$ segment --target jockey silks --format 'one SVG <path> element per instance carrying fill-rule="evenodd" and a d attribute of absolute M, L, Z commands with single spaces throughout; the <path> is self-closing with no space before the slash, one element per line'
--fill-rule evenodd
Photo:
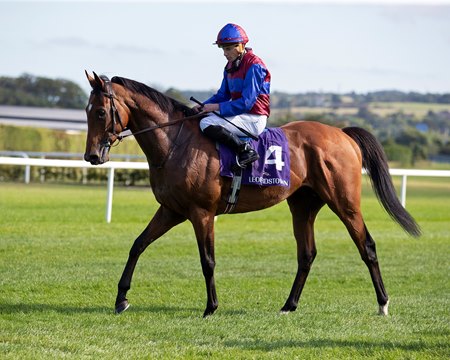
<path fill-rule="evenodd" d="M 237 70 L 232 72 L 228 72 L 224 68 L 224 77 L 220 88 L 217 93 L 203 103 L 218 103 L 220 108 L 220 114 L 223 116 L 233 116 L 245 113 L 270 116 L 270 82 L 271 76 L 263 61 L 253 53 L 252 49 L 246 47 L 246 51 Z"/>

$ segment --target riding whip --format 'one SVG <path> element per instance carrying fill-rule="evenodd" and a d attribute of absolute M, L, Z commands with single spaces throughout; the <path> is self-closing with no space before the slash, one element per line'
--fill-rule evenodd
<path fill-rule="evenodd" d="M 246 130 L 240 127 L 233 123 L 217 112 L 216 111 L 212 111 L 213 114 L 219 117 L 235 127 L 243 133 L 254 140 L 258 140 L 258 137 L 252 134 Z M 203 106 L 204 104 L 192 96 L 190 98 L 191 102 L 192 101 L 198 104 L 198 105 Z"/>

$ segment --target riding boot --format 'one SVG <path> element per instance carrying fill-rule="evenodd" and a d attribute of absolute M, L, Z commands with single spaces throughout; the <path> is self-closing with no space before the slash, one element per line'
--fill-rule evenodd
<path fill-rule="evenodd" d="M 203 130 L 204 134 L 214 140 L 227 146 L 238 154 L 238 165 L 243 168 L 244 168 L 249 164 L 259 159 L 259 156 L 255 150 L 251 148 L 249 144 L 239 138 L 239 137 L 223 127 L 218 125 L 210 125 Z"/>

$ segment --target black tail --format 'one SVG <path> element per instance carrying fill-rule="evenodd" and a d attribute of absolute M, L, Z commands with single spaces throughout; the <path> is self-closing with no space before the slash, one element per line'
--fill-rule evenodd
<path fill-rule="evenodd" d="M 361 149 L 362 157 L 362 163 L 368 174 L 377 197 L 389 215 L 395 221 L 409 234 L 416 237 L 420 236 L 421 232 L 420 227 L 413 218 L 400 203 L 396 194 L 395 189 L 389 171 L 387 160 L 381 145 L 371 133 L 361 128 L 355 127 L 347 127 L 342 130 L 354 140 Z"/>

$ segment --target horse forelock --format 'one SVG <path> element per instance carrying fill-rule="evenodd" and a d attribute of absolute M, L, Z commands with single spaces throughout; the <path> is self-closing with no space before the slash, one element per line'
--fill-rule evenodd
<path fill-rule="evenodd" d="M 141 94 L 148 98 L 156 104 L 160 109 L 166 113 L 170 114 L 176 111 L 181 111 L 187 116 L 194 115 L 195 113 L 192 109 L 178 101 L 164 94 L 157 90 L 137 81 L 121 77 L 116 76 L 111 79 L 112 83 L 118 84 L 135 93 Z"/>

